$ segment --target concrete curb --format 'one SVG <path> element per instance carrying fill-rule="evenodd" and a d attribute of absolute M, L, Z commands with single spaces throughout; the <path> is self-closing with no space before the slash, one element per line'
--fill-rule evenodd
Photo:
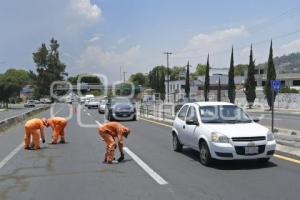
<path fill-rule="evenodd" d="M 28 111 L 25 112 L 15 116 L 8 118 L 4 120 L 0 121 L 0 132 L 2 132 L 9 128 L 10 127 L 15 124 L 23 121 L 29 117 L 30 117 L 42 111 L 46 110 L 50 108 L 50 104 L 49 106 L 41 107 Z"/>

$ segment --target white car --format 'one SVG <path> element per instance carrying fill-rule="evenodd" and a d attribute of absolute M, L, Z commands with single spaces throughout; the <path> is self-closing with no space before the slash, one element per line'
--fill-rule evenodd
<path fill-rule="evenodd" d="M 91 98 L 90 98 L 88 102 L 87 100 L 85 106 L 89 109 L 94 108 L 98 108 L 99 102 L 97 99 Z"/>
<path fill-rule="evenodd" d="M 106 108 L 107 100 L 103 99 L 99 102 L 98 109 L 98 111 L 101 115 L 101 113 L 105 113 Z"/>
<path fill-rule="evenodd" d="M 252 120 L 243 110 L 243 109 L 233 104 L 222 102 L 197 102 L 193 103 L 187 103 L 180 109 L 175 118 L 172 130 L 173 142 L 173 149 L 178 152 L 182 150 L 183 145 L 199 151 L 200 162 L 205 165 L 209 165 L 213 159 L 224 160 L 244 160 L 255 159 L 264 162 L 268 162 L 271 156 L 274 154 L 276 145 L 274 134 L 267 128 L 257 123 L 259 120 Z"/>

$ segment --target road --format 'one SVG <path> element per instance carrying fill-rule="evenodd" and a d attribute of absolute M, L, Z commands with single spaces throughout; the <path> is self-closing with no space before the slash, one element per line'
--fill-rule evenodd
<path fill-rule="evenodd" d="M 0 114 L 0 121 L 4 120 L 5 119 L 19 115 L 25 112 L 27 112 L 31 110 L 35 109 L 39 107 L 43 106 L 45 105 L 40 104 L 42 105 L 37 105 L 36 107 L 32 108 L 28 108 L 20 107 L 21 105 L 17 107 L 9 109 L 5 111 L 1 111 Z"/>
<path fill-rule="evenodd" d="M 230 200 L 251 199 L 298 199 L 300 186 L 300 165 L 273 157 L 268 165 L 263 165 L 256 162 L 218 162 L 211 167 L 202 166 L 198 160 L 198 153 L 189 149 L 184 149 L 182 153 L 176 153 L 172 151 L 172 147 L 169 127 L 164 126 L 142 120 L 134 122 L 124 122 L 132 131 L 131 135 L 124 142 L 129 151 L 140 158 L 140 162 L 126 153 L 124 163 L 109 165 L 103 164 L 102 159 L 104 151 L 104 143 L 98 139 L 96 120 L 101 123 L 105 120 L 103 115 L 99 115 L 96 110 L 82 110 L 77 111 L 79 122 L 76 116 L 70 117 L 66 131 L 67 145 L 43 145 L 43 150 L 37 151 L 13 150 L 21 144 L 24 132 L 21 124 L 8 130 L 4 134 L 0 134 L 0 162 L 10 154 L 11 159 L 6 160 L 5 165 L 0 170 L 0 200 L 17 199 L 27 200 L 34 199 L 52 200 L 57 199 L 71 200 L 94 199 L 115 199 L 130 200 L 141 199 L 146 200 L 155 199 L 174 200 L 193 199 L 226 199 Z M 55 106 L 54 112 L 58 116 L 68 116 L 70 106 L 61 104 Z M 141 162 L 152 169 L 147 173 L 141 166 Z M 42 112 L 38 117 L 49 117 L 49 111 Z M 160 183 L 155 180 L 159 175 L 167 184 Z M 47 142 L 50 142 L 50 130 L 47 130 Z"/>
<path fill-rule="evenodd" d="M 275 111 L 274 118 L 274 126 L 278 128 L 294 130 L 300 131 L 300 115 L 287 114 L 277 113 Z M 271 127 L 271 114 L 269 113 L 249 113 L 249 115 L 255 118 L 259 117 L 261 120 L 259 123 L 266 126 Z"/>

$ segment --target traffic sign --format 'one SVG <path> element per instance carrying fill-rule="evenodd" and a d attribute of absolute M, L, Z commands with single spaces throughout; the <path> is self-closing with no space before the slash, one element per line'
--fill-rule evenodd
<path fill-rule="evenodd" d="M 274 91 L 279 91 L 281 87 L 281 80 L 272 80 L 271 82 L 273 92 Z"/>

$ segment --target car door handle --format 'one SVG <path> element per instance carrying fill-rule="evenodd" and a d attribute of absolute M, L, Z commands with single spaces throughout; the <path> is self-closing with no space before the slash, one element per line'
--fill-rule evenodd
<path fill-rule="evenodd" d="M 185 125 L 183 125 L 183 129 L 185 129 Z"/>

